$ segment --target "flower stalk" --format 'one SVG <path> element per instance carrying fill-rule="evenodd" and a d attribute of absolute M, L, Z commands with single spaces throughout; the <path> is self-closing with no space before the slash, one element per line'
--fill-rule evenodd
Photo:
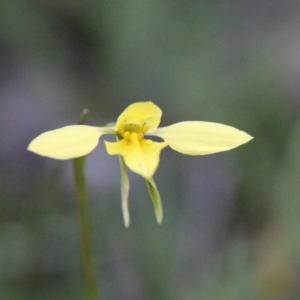
<path fill-rule="evenodd" d="M 95 264 L 93 251 L 92 234 L 92 227 L 90 219 L 89 207 L 87 193 L 86 183 L 84 170 L 85 162 L 85 156 L 73 159 L 73 166 L 77 197 L 78 224 L 79 226 L 79 238 L 80 250 L 82 262 L 82 268 L 84 283 L 85 290 L 86 300 L 100 300 L 99 294 Z M 87 110 L 84 110 L 79 120 L 79 123 L 84 123 L 85 118 L 87 114 Z"/>

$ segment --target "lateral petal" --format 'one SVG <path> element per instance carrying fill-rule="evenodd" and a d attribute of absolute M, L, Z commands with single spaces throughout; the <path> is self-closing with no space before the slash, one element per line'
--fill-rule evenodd
<path fill-rule="evenodd" d="M 137 102 L 130 105 L 124 110 L 118 118 L 116 125 L 115 130 L 122 134 L 124 133 L 124 128 L 125 124 L 135 124 L 141 126 L 146 126 L 148 132 L 154 132 L 159 125 L 162 114 L 161 109 L 152 102 L 150 100 L 145 102 Z"/>
<path fill-rule="evenodd" d="M 161 224 L 163 219 L 163 209 L 160 194 L 152 177 L 148 179 L 146 179 L 146 183 L 154 208 L 155 216 L 158 223 L 159 224 Z"/>
<path fill-rule="evenodd" d="M 108 154 L 113 155 L 122 155 L 125 163 L 129 169 L 145 178 L 151 178 L 155 172 L 159 163 L 160 155 L 161 150 L 169 144 L 165 142 L 160 143 L 149 140 L 144 139 L 140 140 L 136 137 L 134 141 L 133 139 L 129 141 L 125 139 L 113 143 L 105 141 L 105 143 Z M 136 135 L 134 132 L 132 135 Z"/>
<path fill-rule="evenodd" d="M 170 144 L 168 145 L 175 150 L 184 154 L 193 155 L 204 155 L 229 150 L 239 146 L 249 141 L 253 138 L 248 134 L 233 127 L 217 123 L 198 121 L 188 121 L 184 122 L 180 122 L 166 127 L 158 128 L 154 135 L 161 137 Z"/>
<path fill-rule="evenodd" d="M 28 150 L 40 155 L 52 158 L 57 159 L 65 160 L 83 156 L 89 153 L 98 145 L 99 139 L 102 134 L 107 133 L 114 130 L 113 128 L 105 128 L 95 127 L 83 125 L 73 125 L 64 127 L 54 130 L 43 133 L 34 139 L 28 146 Z"/>
<path fill-rule="evenodd" d="M 130 224 L 129 202 L 129 196 L 130 184 L 125 164 L 122 156 L 118 156 L 119 160 L 120 167 L 121 183 L 121 202 L 123 217 L 124 223 L 126 228 L 128 228 Z"/>

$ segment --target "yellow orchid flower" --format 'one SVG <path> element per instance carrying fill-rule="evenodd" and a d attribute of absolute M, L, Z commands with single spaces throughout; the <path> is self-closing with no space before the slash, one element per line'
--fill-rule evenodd
<path fill-rule="evenodd" d="M 124 163 L 132 171 L 140 175 L 146 179 L 148 188 L 156 209 L 156 215 L 160 224 L 162 217 L 162 208 L 159 208 L 160 197 L 152 177 L 158 167 L 160 154 L 161 150 L 168 146 L 175 150 L 184 154 L 193 155 L 202 155 L 215 153 L 232 149 L 245 143 L 252 139 L 250 135 L 233 127 L 217 123 L 198 121 L 189 121 L 176 123 L 166 127 L 158 128 L 162 114 L 161 109 L 151 101 L 134 103 L 128 106 L 121 114 L 118 118 L 114 127 L 96 127 L 84 125 L 73 125 L 46 132 L 40 135 L 29 144 L 28 150 L 43 156 L 64 160 L 71 159 L 87 155 L 97 146 L 100 137 L 105 134 L 113 134 L 117 136 L 118 141 L 112 143 L 105 141 L 106 151 L 111 155 L 118 155 L 121 157 L 120 164 Z M 129 225 L 129 217 L 124 216 L 129 213 L 124 210 L 128 202 L 127 196 L 129 189 L 128 177 L 123 183 L 127 182 L 121 189 L 125 191 L 123 197 L 123 212 L 125 224 Z M 161 142 L 156 142 L 148 138 L 150 136 L 155 136 L 164 140 Z"/>

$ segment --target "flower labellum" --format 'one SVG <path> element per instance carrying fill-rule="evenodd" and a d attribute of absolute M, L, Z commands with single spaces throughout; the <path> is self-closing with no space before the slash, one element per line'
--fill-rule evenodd
<path fill-rule="evenodd" d="M 176 123 L 169 126 L 158 128 L 162 114 L 161 110 L 152 101 L 133 103 L 127 107 L 118 118 L 115 126 L 103 127 L 96 127 L 84 125 L 72 125 L 43 133 L 34 139 L 28 146 L 28 150 L 40 155 L 56 159 L 66 160 L 84 156 L 93 151 L 98 144 L 101 136 L 107 134 L 114 134 L 117 138 L 116 142 L 104 141 L 108 155 L 118 155 L 120 160 L 122 207 L 125 226 L 128 227 L 130 221 L 128 209 L 129 180 L 126 171 L 126 166 L 132 171 L 144 177 L 154 206 L 155 213 L 158 223 L 161 223 L 163 216 L 160 196 L 153 179 L 154 174 L 159 164 L 161 150 L 168 146 L 181 153 L 191 155 L 205 155 L 230 150 L 243 144 L 253 139 L 250 135 L 233 127 L 217 123 L 198 121 L 188 121 Z M 154 141 L 149 136 L 156 136 L 163 139 L 163 143 Z"/>

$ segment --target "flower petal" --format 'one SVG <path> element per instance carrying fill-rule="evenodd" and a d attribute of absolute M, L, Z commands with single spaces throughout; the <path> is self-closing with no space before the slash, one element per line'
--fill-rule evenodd
<path fill-rule="evenodd" d="M 113 155 L 122 155 L 125 163 L 129 169 L 145 178 L 151 178 L 155 172 L 159 163 L 159 156 L 162 149 L 168 145 L 166 142 L 159 143 L 148 140 L 143 139 L 139 140 L 136 133 L 132 133 L 133 138 L 129 141 L 127 139 L 123 139 L 117 142 L 113 143 L 105 141 L 105 143 L 108 154 Z"/>
<path fill-rule="evenodd" d="M 121 179 L 121 197 L 122 203 L 121 201 L 123 217 L 124 223 L 126 228 L 128 228 L 130 224 L 129 202 L 129 196 L 130 184 L 126 168 L 126 166 L 124 162 L 123 157 L 119 156 L 120 171 Z"/>
<path fill-rule="evenodd" d="M 161 117 L 162 113 L 161 109 L 152 102 L 148 101 L 146 102 L 137 102 L 130 105 L 124 110 L 118 118 L 115 129 L 117 131 L 122 135 L 124 134 L 124 128 L 125 124 L 130 124 L 143 125 L 145 124 L 147 128 L 147 132 L 154 132 L 157 128 L 160 122 Z"/>
<path fill-rule="evenodd" d="M 146 179 L 146 183 L 149 193 L 150 196 L 153 203 L 156 220 L 157 220 L 158 224 L 161 224 L 163 219 L 163 209 L 160 194 L 152 177 L 148 179 Z"/>
<path fill-rule="evenodd" d="M 34 139 L 28 146 L 28 150 L 38 154 L 44 156 L 56 159 L 60 159 L 65 160 L 83 156 L 89 153 L 97 146 L 99 139 L 101 135 L 115 129 L 111 128 L 104 128 L 81 125 L 73 125 L 50 131 L 43 133 Z"/>
<path fill-rule="evenodd" d="M 175 150 L 184 154 L 195 155 L 202 155 L 214 153 L 229 150 L 247 142 L 253 138 L 248 134 L 233 127 L 217 123 L 198 121 L 188 121 L 174 124 L 170 126 L 159 128 L 154 134 L 162 138 L 169 143 L 169 146 Z"/>

